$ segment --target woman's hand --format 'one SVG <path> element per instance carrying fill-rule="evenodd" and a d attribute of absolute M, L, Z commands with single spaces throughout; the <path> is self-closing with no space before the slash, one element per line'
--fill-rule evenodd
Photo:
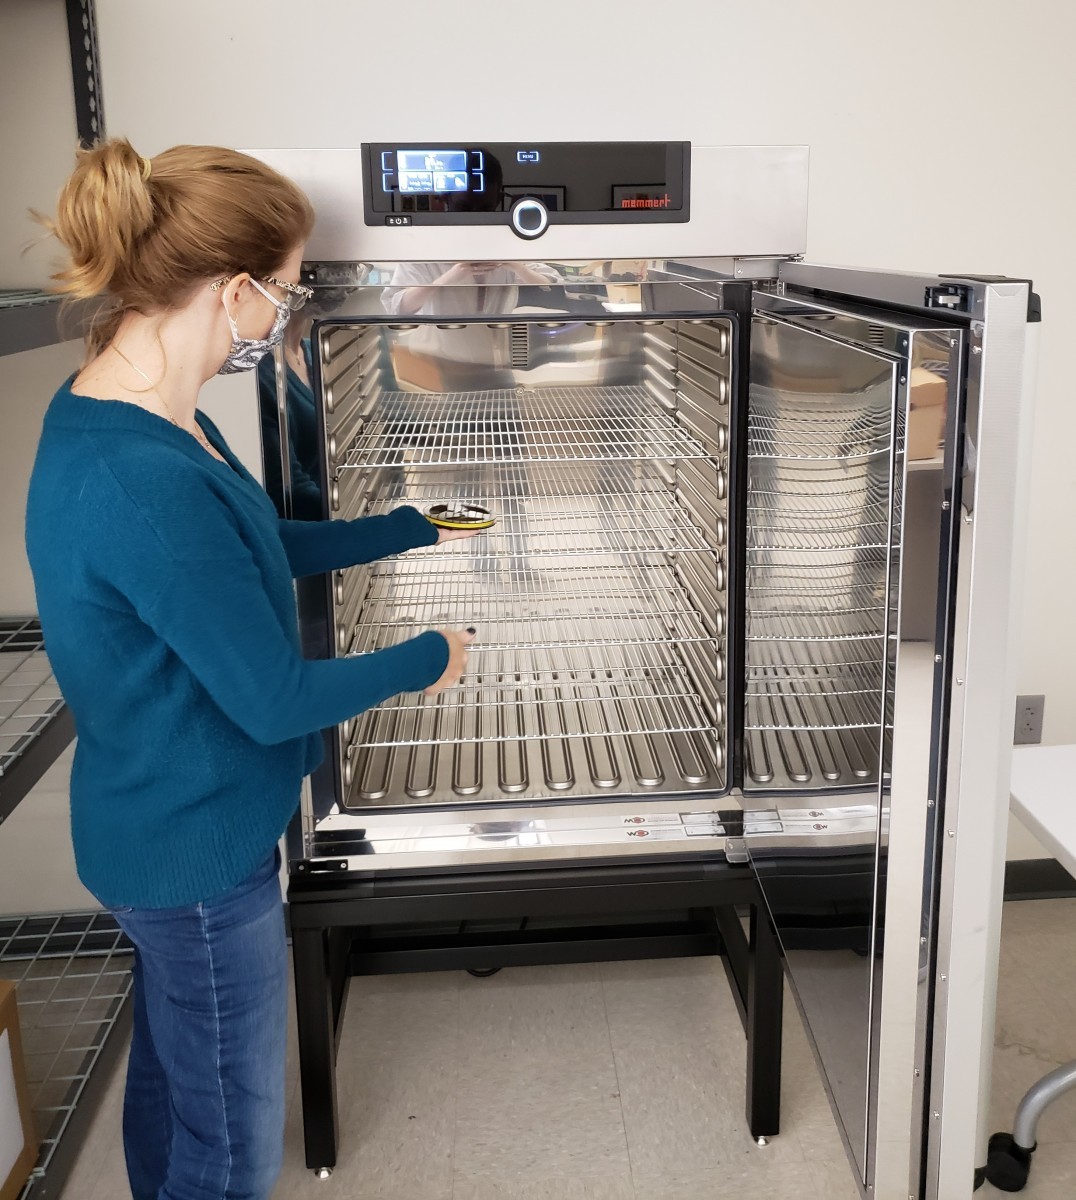
<path fill-rule="evenodd" d="M 466 262 L 458 262 L 453 265 L 434 282 L 438 285 L 474 284 L 476 267 L 483 265 Z"/>
<path fill-rule="evenodd" d="M 466 647 L 474 641 L 475 630 L 471 628 L 464 631 L 439 630 L 449 645 L 449 660 L 445 671 L 437 681 L 425 689 L 425 695 L 432 696 L 458 683 L 466 667 L 467 657 Z"/>
<path fill-rule="evenodd" d="M 473 537 L 477 532 L 484 532 L 484 530 L 474 529 L 451 529 L 438 526 L 438 537 L 436 545 L 440 545 L 447 542 Z"/>

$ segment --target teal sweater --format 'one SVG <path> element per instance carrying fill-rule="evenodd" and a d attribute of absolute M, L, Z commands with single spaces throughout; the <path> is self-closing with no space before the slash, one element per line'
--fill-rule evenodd
<path fill-rule="evenodd" d="M 78 397 L 65 384 L 50 403 L 31 481 L 27 512 L 27 543 L 48 656 L 75 721 L 78 741 L 71 786 L 72 831 L 80 878 L 105 906 L 174 907 L 210 898 L 243 881 L 272 850 L 297 807 L 301 781 L 321 760 L 321 731 L 399 693 L 424 688 L 440 677 L 449 662 L 447 641 L 435 631 L 363 657 L 311 661 L 301 655 L 292 581 L 436 542 L 437 532 L 414 508 L 356 521 L 298 522 L 280 520 L 264 491 L 231 453 L 210 420 L 199 414 L 200 425 L 227 463 L 211 458 L 191 435 L 133 404 Z"/>

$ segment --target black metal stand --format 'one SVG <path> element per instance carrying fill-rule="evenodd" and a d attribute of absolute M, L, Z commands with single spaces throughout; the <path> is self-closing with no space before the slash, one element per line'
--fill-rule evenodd
<path fill-rule="evenodd" d="M 431 970 L 486 970 L 508 966 L 604 961 L 720 953 L 747 1037 L 747 1120 L 753 1138 L 767 1138 L 779 1132 L 783 977 L 780 952 L 752 872 L 746 867 L 720 863 L 691 863 L 585 867 L 431 876 L 377 876 L 360 881 L 319 876 L 294 877 L 289 894 L 294 964 L 306 1161 L 311 1170 L 324 1171 L 335 1167 L 339 1135 L 335 1067 L 349 979 L 354 975 Z M 467 933 L 466 921 L 513 923 L 511 929 Z M 573 928 L 542 929 L 541 919 L 579 918 Z M 750 934 L 745 932 L 737 910 L 750 911 Z M 421 924 L 439 927 L 433 932 L 405 932 Z M 667 919 L 672 912 L 688 914 L 686 919 Z M 443 932 L 446 921 L 456 926 L 455 932 Z"/>
<path fill-rule="evenodd" d="M 764 905 L 756 904 L 751 907 L 748 972 L 746 1033 L 748 1049 L 748 1067 L 746 1083 L 746 1108 L 749 1127 L 755 1138 L 773 1136 L 779 1131 L 782 1052 L 783 973 L 778 945 Z"/>

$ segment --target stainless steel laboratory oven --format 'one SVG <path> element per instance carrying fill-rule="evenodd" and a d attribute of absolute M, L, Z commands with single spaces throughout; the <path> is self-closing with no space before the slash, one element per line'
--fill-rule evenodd
<path fill-rule="evenodd" d="M 971 917 L 997 907 L 999 785 L 1011 723 L 1006 645 L 1026 329 L 1035 305 L 1026 280 L 900 275 L 804 264 L 807 154 L 802 148 L 438 141 L 369 144 L 352 151 L 257 151 L 308 189 L 319 215 L 305 270 L 316 291 L 304 373 L 279 360 L 260 377 L 266 477 L 282 514 L 308 519 L 354 518 L 412 506 L 481 504 L 497 522 L 471 539 L 341 571 L 299 586 L 301 622 L 308 655 L 366 654 L 429 628 L 478 628 L 464 682 L 434 699 L 408 692 L 326 733 L 327 761 L 312 781 L 290 840 L 291 900 L 309 1166 L 329 1169 L 335 1160 L 334 1039 L 350 974 L 386 969 L 503 965 L 654 953 L 723 952 L 750 1038 L 748 1115 L 756 1137 L 778 1132 L 781 961 L 811 1035 L 857 1179 L 876 1196 L 947 1195 L 947 1171 L 970 1188 L 982 1141 L 974 1116 L 981 1081 L 980 1040 L 992 1014 L 989 940 Z M 735 908 L 753 913 L 746 941 Z"/>

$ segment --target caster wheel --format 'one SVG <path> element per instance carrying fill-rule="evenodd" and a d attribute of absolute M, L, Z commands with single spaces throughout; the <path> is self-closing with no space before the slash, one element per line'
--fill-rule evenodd
<path fill-rule="evenodd" d="M 1000 1191 L 1015 1192 L 1022 1190 L 1027 1183 L 1031 1162 L 1031 1156 L 1035 1148 L 1027 1149 L 1020 1147 L 1009 1133 L 996 1133 L 989 1138 L 987 1163 L 984 1177 Z"/>
<path fill-rule="evenodd" d="M 316 1170 L 315 1171 L 316 1178 L 320 1180 L 327 1180 L 333 1175 L 333 1169 L 329 1167 L 324 1167 Z"/>
<path fill-rule="evenodd" d="M 497 974 L 503 968 L 497 967 L 490 967 L 492 968 L 468 969 L 467 973 L 473 977 L 481 979 L 489 978 Z"/>

